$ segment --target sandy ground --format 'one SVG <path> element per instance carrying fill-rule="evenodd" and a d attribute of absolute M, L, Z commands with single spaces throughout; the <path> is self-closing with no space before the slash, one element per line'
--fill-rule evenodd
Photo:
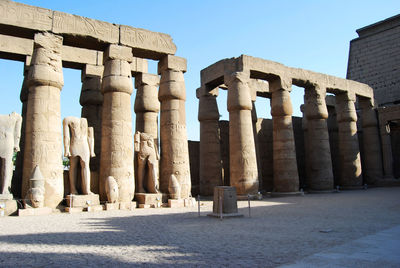
<path fill-rule="evenodd" d="M 239 212 L 243 213 L 245 217 L 220 220 L 205 216 L 212 211 L 212 201 L 202 201 L 200 218 L 197 213 L 197 207 L 180 209 L 159 208 L 155 209 L 137 209 L 133 211 L 117 211 L 85 212 L 81 214 L 53 214 L 48 216 L 8 217 L 0 218 L 0 267 L 31 267 L 122 266 L 211 266 L 274 267 L 298 262 L 307 257 L 367 237 L 389 229 L 400 225 L 400 187 L 395 188 L 377 188 L 328 194 L 312 194 L 301 196 L 267 198 L 261 201 L 252 201 L 251 217 L 248 217 L 247 201 L 239 201 Z"/>

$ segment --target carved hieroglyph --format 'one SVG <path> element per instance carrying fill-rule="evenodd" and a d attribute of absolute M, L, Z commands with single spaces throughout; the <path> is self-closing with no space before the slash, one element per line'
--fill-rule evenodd
<path fill-rule="evenodd" d="M 101 163 L 100 168 L 100 194 L 102 200 L 106 200 L 105 181 L 108 176 L 113 176 L 118 184 L 119 188 L 119 202 L 129 202 L 133 199 L 135 186 L 134 179 L 132 135 L 132 127 L 131 104 L 130 96 L 133 90 L 130 65 L 129 64 L 132 60 L 132 52 L 131 48 L 115 45 L 110 45 L 104 54 L 104 70 L 102 86 L 102 91 L 104 98 L 103 104 L 102 119 Z"/>
<path fill-rule="evenodd" d="M 187 136 L 185 110 L 185 105 L 186 93 L 183 72 L 186 72 L 186 60 L 179 57 L 168 55 L 163 58 L 159 63 L 158 68 L 158 73 L 161 74 L 160 88 L 158 97 L 161 103 L 160 126 L 161 158 L 160 187 L 161 192 L 168 192 L 168 186 L 171 175 L 175 176 L 180 186 L 181 191 L 180 198 L 187 198 L 191 196 L 191 184 Z"/>
<path fill-rule="evenodd" d="M 32 60 L 28 75 L 28 84 L 29 90 L 26 120 L 25 144 L 23 178 L 22 196 L 26 196 L 29 186 L 29 179 L 35 166 L 39 165 L 45 181 L 45 206 L 54 208 L 62 201 L 63 195 L 63 169 L 61 157 L 62 155 L 62 137 L 60 107 L 60 91 L 63 85 L 63 80 L 61 54 L 62 37 L 47 33 L 36 33 L 34 43 L 34 52 L 32 56 Z"/>
<path fill-rule="evenodd" d="M 94 137 L 93 128 L 88 126 L 86 118 L 67 117 L 63 119 L 64 139 L 64 156 L 69 157 L 70 165 L 69 175 L 70 185 L 70 193 L 75 195 L 78 194 L 77 185 L 78 176 L 78 171 L 81 170 L 81 190 L 83 195 L 93 194 L 90 190 L 90 169 L 89 165 L 90 157 L 95 157 L 94 148 Z"/>
<path fill-rule="evenodd" d="M 224 79 L 225 83 L 228 87 L 228 101 L 229 121 L 230 177 L 230 185 L 236 187 L 238 195 L 256 194 L 259 186 L 257 164 L 252 121 L 252 104 L 250 90 L 248 86 L 249 74 L 242 72 L 236 72 L 229 75 L 225 75 Z"/>
<path fill-rule="evenodd" d="M 11 194 L 10 190 L 11 186 L 11 181 L 13 173 L 13 162 L 12 160 L 14 152 L 19 152 L 20 149 L 19 146 L 21 131 L 22 117 L 14 112 L 9 115 L 0 115 L 0 161 L 1 165 L 0 184 L 0 195 L 6 195 Z"/>
<path fill-rule="evenodd" d="M 157 146 L 154 142 L 153 136 L 146 133 L 141 133 L 137 131 L 134 138 L 135 142 L 135 152 L 137 152 L 137 186 L 136 193 L 159 193 L 159 166 L 158 162 L 160 158 L 158 152 Z"/>

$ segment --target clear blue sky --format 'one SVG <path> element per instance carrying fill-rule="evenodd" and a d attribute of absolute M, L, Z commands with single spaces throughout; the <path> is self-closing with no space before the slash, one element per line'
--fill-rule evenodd
<path fill-rule="evenodd" d="M 102 1 L 98 0 L 67 0 L 63 1 L 45 0 L 21 0 L 19 2 L 119 24 L 127 25 L 170 34 L 178 48 L 176 55 L 187 58 L 188 70 L 185 75 L 187 95 L 186 107 L 188 132 L 189 139 L 199 140 L 199 124 L 197 118 L 198 102 L 194 91 L 200 86 L 200 70 L 221 59 L 233 57 L 245 54 L 279 62 L 292 67 L 298 67 L 341 77 L 346 75 L 349 45 L 350 40 L 357 37 L 355 30 L 400 13 L 400 0 L 392 0 L 327 1 L 321 0 L 306 1 L 284 0 L 279 1 L 255 0 L 242 1 L 230 0 L 168 0 L 141 1 L 129 0 Z M 22 81 L 22 63 L 0 60 L 1 80 L 0 87 L 1 97 L 0 114 L 7 114 L 13 111 L 21 113 L 21 104 L 19 100 L 19 94 Z M 65 84 L 61 94 L 62 117 L 71 116 L 80 116 L 79 96 L 81 87 L 80 80 L 80 72 L 76 70 L 64 69 L 64 78 Z M 300 115 L 299 105 L 303 103 L 303 89 L 293 88 L 292 97 L 295 115 Z M 270 117 L 269 100 L 257 100 L 257 112 L 260 117 Z M 218 99 L 222 119 L 228 119 L 226 108 L 226 92 L 222 91 Z M 151 64 L 149 72 L 156 73 L 155 64 Z M 132 96 L 132 105 L 135 97 L 135 90 Z"/>

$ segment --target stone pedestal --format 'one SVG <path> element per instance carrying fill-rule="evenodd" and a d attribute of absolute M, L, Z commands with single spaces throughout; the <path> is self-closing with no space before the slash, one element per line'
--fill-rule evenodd
<path fill-rule="evenodd" d="M 2 194 L 1 196 L 0 194 L 0 217 L 3 216 L 7 216 L 12 215 L 16 213 L 18 209 L 16 200 L 13 200 L 11 193 L 10 195 L 6 194 Z M 8 197 L 10 197 L 11 195 L 11 198 Z"/>
<path fill-rule="evenodd" d="M 136 193 L 135 195 L 135 199 L 138 204 L 139 209 L 140 208 L 161 207 L 162 203 L 162 195 L 161 193 L 157 194 L 141 193 Z"/>
<path fill-rule="evenodd" d="M 196 202 L 195 198 L 193 198 L 189 197 L 191 198 L 177 199 L 168 199 L 168 207 L 172 208 L 176 208 L 191 207 L 195 206 Z"/>
<path fill-rule="evenodd" d="M 186 59 L 169 55 L 160 60 L 158 66 L 158 72 L 161 76 L 158 98 L 161 103 L 160 122 L 161 163 L 160 174 L 160 191 L 167 194 L 170 177 L 174 175 L 178 181 L 181 191 L 181 198 L 189 198 L 191 194 L 191 184 L 186 122 L 185 107 L 186 93 L 183 73 L 186 72 Z"/>
<path fill-rule="evenodd" d="M 133 201 L 129 202 L 119 202 L 119 209 L 122 210 L 133 210 L 137 207 L 137 203 Z"/>
<path fill-rule="evenodd" d="M 90 195 L 68 195 L 66 196 L 67 206 L 65 209 L 66 212 L 70 212 L 70 213 L 82 211 L 99 211 L 103 210 L 103 206 L 101 204 L 100 206 L 99 195 L 97 194 L 94 194 Z"/>
<path fill-rule="evenodd" d="M 355 103 L 355 95 L 347 93 L 336 94 L 336 107 L 339 135 L 339 145 L 341 164 L 340 187 L 341 189 L 358 187 L 362 185 L 361 164 L 359 145 L 357 133 L 357 116 L 354 101 Z"/>
<path fill-rule="evenodd" d="M 26 197 L 29 187 L 29 180 L 34 168 L 38 165 L 45 179 L 45 206 L 53 208 L 57 207 L 63 198 L 63 168 L 61 160 L 62 152 L 62 135 L 61 122 L 60 99 L 60 92 L 63 85 L 62 63 L 61 50 L 63 41 L 63 37 L 44 32 L 46 33 L 36 33 L 34 39 L 34 49 L 27 79 L 29 90 L 26 115 L 25 142 L 22 190 L 22 197 Z"/>
<path fill-rule="evenodd" d="M 290 193 L 299 191 L 299 182 L 294 137 L 292 122 L 292 105 L 290 97 L 291 81 L 286 81 L 283 79 L 278 79 L 275 81 L 270 83 L 270 91 L 272 91 L 271 108 L 271 112 L 273 123 L 273 163 L 274 185 L 274 192 L 283 192 Z"/>
<path fill-rule="evenodd" d="M 107 177 L 114 176 L 119 188 L 119 202 L 129 202 L 133 199 L 135 186 L 134 179 L 134 166 L 132 139 L 131 94 L 133 89 L 130 64 L 133 59 L 131 48 L 111 44 L 104 53 L 104 72 L 102 86 L 102 91 L 104 99 L 102 110 L 102 132 L 100 166 L 100 195 L 102 200 L 107 200 L 105 189 L 105 182 Z"/>
<path fill-rule="evenodd" d="M 237 72 L 229 75 L 225 75 L 224 82 L 228 87 L 228 99 L 229 123 L 229 140 L 230 162 L 230 185 L 236 187 L 238 194 L 242 195 L 253 194 L 257 193 L 259 185 L 256 154 L 251 112 L 252 108 L 251 93 L 247 83 L 249 79 L 249 73 Z"/>
<path fill-rule="evenodd" d="M 213 213 L 207 215 L 209 216 L 216 217 L 240 217 L 244 215 L 238 213 L 237 201 L 236 188 L 228 186 L 218 186 L 214 188 L 213 211 Z"/>
<path fill-rule="evenodd" d="M 200 148 L 199 179 L 200 195 L 211 196 L 213 192 L 214 187 L 217 186 L 223 185 L 222 174 L 220 142 L 219 127 L 219 113 L 215 94 L 209 92 L 204 88 L 198 88 L 197 93 L 199 100 L 199 108 L 198 119 L 200 123 Z"/>
<path fill-rule="evenodd" d="M 105 210 L 109 211 L 112 210 L 119 210 L 119 206 L 120 206 L 119 202 L 115 202 L 117 203 L 105 203 Z"/>
<path fill-rule="evenodd" d="M 18 212 L 18 216 L 39 216 L 48 215 L 52 213 L 53 211 L 53 209 L 48 207 L 43 207 L 41 208 L 33 208 L 19 209 Z"/>

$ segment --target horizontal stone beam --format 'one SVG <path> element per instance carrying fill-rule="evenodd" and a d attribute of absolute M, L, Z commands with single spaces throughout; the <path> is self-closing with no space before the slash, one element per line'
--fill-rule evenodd
<path fill-rule="evenodd" d="M 63 67 L 78 69 L 83 69 L 85 65 L 102 65 L 103 61 L 103 52 L 94 50 L 74 47 L 64 45 L 62 48 L 62 59 Z M 25 61 L 26 57 L 32 55 L 33 51 L 33 40 L 25 38 L 22 38 L 0 34 L 0 58 L 16 60 L 21 61 Z M 144 73 L 148 73 L 148 65 L 146 59 L 138 58 L 134 57 L 130 67 L 133 74 L 140 72 Z"/>
<path fill-rule="evenodd" d="M 175 54 L 177 48 L 169 35 L 123 25 L 119 25 L 75 15 L 23 4 L 8 0 L 2 0 L 0 3 L 0 33 L 21 37 L 33 39 L 34 33 L 40 31 L 46 31 L 55 33 L 64 37 L 64 45 L 76 47 L 87 48 L 94 50 L 103 51 L 107 48 L 109 44 L 119 44 L 131 47 L 133 50 L 134 56 L 159 60 L 165 55 L 170 54 Z"/>

